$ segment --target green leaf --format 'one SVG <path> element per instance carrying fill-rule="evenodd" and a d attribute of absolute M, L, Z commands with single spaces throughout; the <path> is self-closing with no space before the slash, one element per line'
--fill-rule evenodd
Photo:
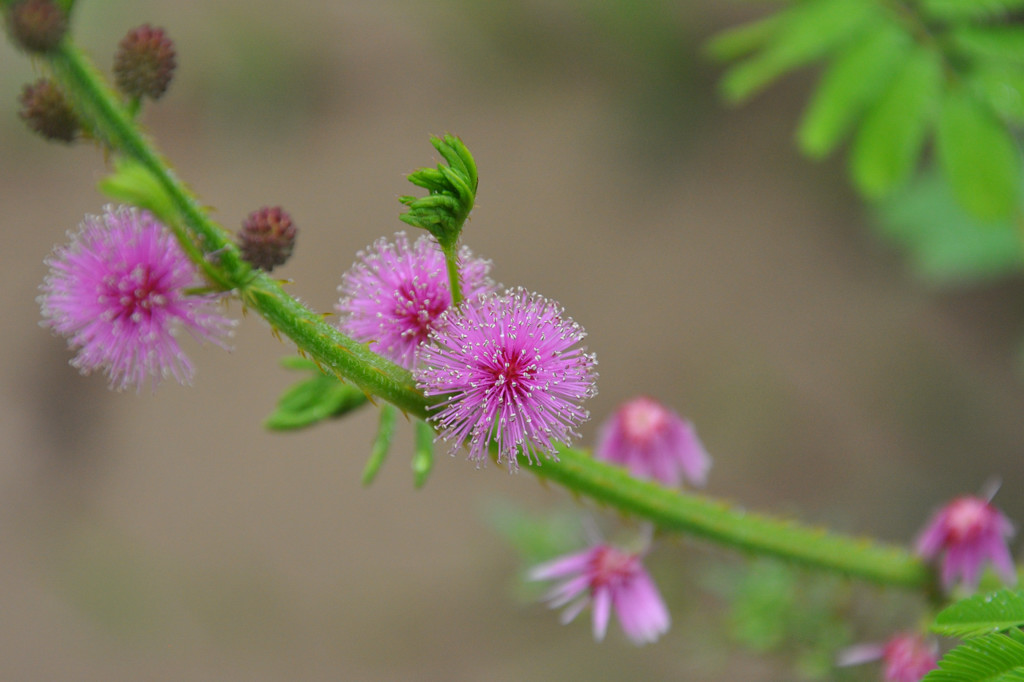
<path fill-rule="evenodd" d="M 930 49 L 919 47 L 910 53 L 882 96 L 869 111 L 855 138 L 850 157 L 850 171 L 855 184 L 862 194 L 872 199 L 884 197 L 907 180 L 914 169 L 933 118 L 942 86 L 942 71 L 938 55 Z"/>
<path fill-rule="evenodd" d="M 762 51 L 738 64 L 726 73 L 721 82 L 721 90 L 728 101 L 735 103 L 748 99 L 785 73 L 813 61 L 857 37 L 858 32 L 882 19 L 876 4 L 857 0 L 811 0 L 796 5 L 779 14 L 780 25 L 769 43 Z"/>
<path fill-rule="evenodd" d="M 972 19 L 986 19 L 998 17 L 1013 11 L 1024 8 L 1024 0 L 920 0 L 920 6 L 925 13 L 933 18 L 952 23 Z"/>
<path fill-rule="evenodd" d="M 368 401 L 364 392 L 356 386 L 343 382 L 336 378 L 322 374 L 316 364 L 302 358 L 285 360 L 281 363 L 291 369 L 312 370 L 314 375 L 308 379 L 296 383 L 282 394 L 274 411 L 264 420 L 264 427 L 271 430 L 292 430 L 306 428 L 326 419 L 339 417 L 360 407 Z"/>
<path fill-rule="evenodd" d="M 725 30 L 714 37 L 706 44 L 705 50 L 708 55 L 720 61 L 730 61 L 745 56 L 764 46 L 773 38 L 784 19 L 784 15 L 779 13 L 740 26 Z"/>
<path fill-rule="evenodd" d="M 934 284 L 963 283 L 969 281 L 986 280 L 1024 270 L 1024 244 L 1019 230 L 1011 219 L 990 223 L 984 223 L 968 213 L 954 198 L 947 182 L 940 173 L 930 170 L 922 174 L 906 189 L 887 199 L 878 206 L 877 225 L 881 233 L 906 249 L 916 273 Z"/>
<path fill-rule="evenodd" d="M 1017 194 L 1020 183 L 1020 162 L 1015 143 L 1008 131 L 994 115 L 963 88 L 948 90 L 943 100 L 937 135 L 938 157 L 960 203 L 974 215 L 983 220 L 994 220 L 1010 216 L 1017 205 Z"/>
<path fill-rule="evenodd" d="M 928 673 L 921 682 L 1024 682 L 1024 645 L 1018 630 L 1015 634 L 994 634 L 966 641 L 950 651 L 939 661 L 939 669 Z"/>
<path fill-rule="evenodd" d="M 977 594 L 953 604 L 946 608 L 937 615 L 931 627 L 932 631 L 942 635 L 963 638 L 971 638 L 1024 626 L 1024 592 L 1018 590 L 1003 589 L 987 594 Z"/>
<path fill-rule="evenodd" d="M 1016 25 L 968 25 L 951 27 L 950 38 L 953 46 L 971 57 L 1020 65 L 1024 63 L 1024 28 Z"/>
<path fill-rule="evenodd" d="M 118 202 L 134 205 L 149 211 L 159 220 L 166 224 L 173 224 L 177 222 L 178 213 L 172 200 L 157 180 L 143 165 L 132 159 L 125 157 L 116 157 L 114 161 L 114 172 L 101 180 L 98 184 L 98 189 L 105 195 Z"/>
<path fill-rule="evenodd" d="M 364 487 L 371 485 L 384 462 L 388 454 L 394 433 L 397 413 L 397 409 L 389 403 L 381 404 L 378 431 L 372 447 L 370 456 L 363 470 L 361 481 Z"/>
<path fill-rule="evenodd" d="M 987 103 L 1000 118 L 1017 125 L 1024 125 L 1024 71 L 1001 64 L 992 64 L 976 68 L 970 75 L 968 84 L 981 100 Z"/>
<path fill-rule="evenodd" d="M 912 45 L 911 39 L 902 29 L 888 22 L 853 44 L 834 60 L 824 74 L 806 110 L 797 133 L 797 141 L 802 151 L 812 157 L 821 158 L 831 152 L 871 101 L 875 99 L 889 81 L 901 61 Z"/>
<path fill-rule="evenodd" d="M 414 486 L 418 489 L 424 485 L 432 470 L 434 461 L 433 450 L 434 430 L 428 423 L 416 419 L 415 427 L 414 453 L 412 463 L 412 467 L 414 474 Z"/>
<path fill-rule="evenodd" d="M 427 230 L 436 238 L 443 248 L 453 248 L 457 242 L 463 225 L 473 207 L 478 183 L 477 169 L 470 152 L 457 137 L 446 135 L 441 138 L 431 137 L 431 143 L 449 165 L 420 169 L 408 175 L 408 180 L 413 184 L 428 190 L 428 196 L 421 198 L 405 196 L 399 198 L 400 202 L 409 207 L 409 212 L 400 215 L 400 219 L 410 225 Z"/>

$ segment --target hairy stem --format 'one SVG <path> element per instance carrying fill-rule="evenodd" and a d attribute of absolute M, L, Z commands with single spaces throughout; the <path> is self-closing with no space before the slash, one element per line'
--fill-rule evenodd
<path fill-rule="evenodd" d="M 458 250 L 457 245 L 453 244 L 446 248 L 442 247 L 445 259 L 451 294 L 452 305 L 457 306 L 462 303 L 463 299 L 458 259 Z"/>
<path fill-rule="evenodd" d="M 166 192 L 202 253 L 212 280 L 226 290 L 235 290 L 241 300 L 268 320 L 276 330 L 288 336 L 301 351 L 338 376 L 420 419 L 426 419 L 431 403 L 415 386 L 410 373 L 352 340 L 284 291 L 279 283 L 245 264 L 227 232 L 213 221 L 136 126 L 128 110 L 78 50 L 66 44 L 47 57 L 60 84 L 93 133 L 113 151 L 135 159 L 152 173 Z M 684 493 L 632 478 L 626 471 L 595 460 L 584 450 L 562 449 L 558 459 L 524 466 L 527 471 L 616 509 L 651 521 L 664 530 L 690 533 L 743 551 L 764 554 L 882 584 L 927 590 L 933 578 L 927 567 L 906 549 L 806 526 L 792 521 L 754 514 L 709 498 Z M 445 253 L 454 297 L 458 296 L 456 253 Z"/>

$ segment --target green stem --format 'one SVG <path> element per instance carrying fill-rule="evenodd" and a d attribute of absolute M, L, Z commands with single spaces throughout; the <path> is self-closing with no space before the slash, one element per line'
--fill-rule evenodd
<path fill-rule="evenodd" d="M 904 548 L 864 538 L 853 537 L 783 519 L 753 513 L 712 498 L 667 488 L 655 483 L 634 479 L 626 470 L 594 460 L 588 452 L 579 449 L 561 448 L 558 453 L 559 461 L 526 465 L 533 473 L 593 499 L 652 521 L 662 530 L 685 532 L 745 551 L 789 560 L 811 567 L 842 573 L 876 583 L 927 590 L 932 578 L 931 571 L 920 559 Z"/>
<path fill-rule="evenodd" d="M 444 254 L 449 281 L 452 300 L 452 306 L 458 306 L 464 300 L 461 288 L 461 280 L 458 259 L 458 250 L 457 245 L 453 244 L 446 247 L 442 244 L 442 250 Z"/>
<path fill-rule="evenodd" d="M 48 57 L 59 82 L 93 132 L 114 150 L 138 161 L 156 177 L 204 253 L 214 280 L 226 289 L 235 289 L 244 303 L 256 310 L 303 351 L 334 373 L 419 419 L 426 419 L 432 403 L 416 387 L 410 373 L 350 339 L 316 313 L 285 293 L 279 283 L 245 264 L 226 231 L 208 218 L 198 203 L 140 132 L 115 94 L 76 49 L 65 45 Z M 909 588 L 928 589 L 933 576 L 923 562 L 905 549 L 804 526 L 793 521 L 752 514 L 712 499 L 684 493 L 632 478 L 622 469 L 594 460 L 584 450 L 562 449 L 558 459 L 524 465 L 528 471 L 623 512 L 652 521 L 664 530 L 686 532 L 745 551 L 773 556 L 875 582 Z M 449 258 L 449 276 L 458 271 Z M 459 291 L 453 281 L 453 294 Z"/>

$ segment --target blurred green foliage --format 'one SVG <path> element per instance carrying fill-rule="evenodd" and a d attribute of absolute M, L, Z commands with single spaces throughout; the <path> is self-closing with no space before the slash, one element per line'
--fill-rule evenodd
<path fill-rule="evenodd" d="M 960 280 L 993 276 L 1021 269 L 1019 234 L 1010 239 L 1012 226 L 1021 222 L 1021 158 L 1014 134 L 1024 122 L 1024 27 L 1014 21 L 1013 12 L 1024 7 L 1023 0 L 873 0 L 804 0 L 788 4 L 777 13 L 719 34 L 706 48 L 713 57 L 733 63 L 720 82 L 722 93 L 730 103 L 744 102 L 792 70 L 822 62 L 822 73 L 795 133 L 800 150 L 814 159 L 824 158 L 849 138 L 848 169 L 854 186 L 868 200 L 883 201 L 881 225 L 911 251 L 911 258 L 931 280 Z M 930 140 L 944 183 L 930 176 L 913 183 Z M 911 216 L 911 207 L 923 210 L 917 218 Z M 953 197 L 960 210 L 953 208 L 946 195 Z"/>
<path fill-rule="evenodd" d="M 749 567 L 721 575 L 714 581 L 716 590 L 731 603 L 728 619 L 730 635 L 741 644 L 759 653 L 777 653 L 789 659 L 801 679 L 825 679 L 835 674 L 836 653 L 852 641 L 851 627 L 845 611 L 849 600 L 849 586 L 839 578 L 809 575 L 794 567 L 778 561 L 763 559 L 752 562 Z"/>
<path fill-rule="evenodd" d="M 915 271 L 929 284 L 954 284 L 989 280 L 1021 271 L 1024 267 L 1024 243 L 1018 219 L 1008 218 L 987 222 L 980 220 L 955 200 L 946 178 L 934 169 L 928 169 L 915 178 L 905 190 L 879 203 L 874 217 L 879 233 L 906 251 Z"/>

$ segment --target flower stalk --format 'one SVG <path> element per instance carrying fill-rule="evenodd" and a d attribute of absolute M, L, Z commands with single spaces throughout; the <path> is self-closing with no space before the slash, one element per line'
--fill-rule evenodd
<path fill-rule="evenodd" d="M 350 338 L 284 291 L 278 282 L 246 264 L 228 232 L 209 218 L 199 203 L 137 127 L 129 110 L 80 51 L 66 41 L 43 57 L 88 130 L 113 151 L 137 162 L 157 180 L 199 251 L 187 249 L 194 257 L 203 257 L 205 270 L 218 288 L 236 292 L 245 305 L 257 311 L 325 371 L 351 382 L 417 419 L 426 419 L 434 402 L 417 389 L 410 372 Z M 557 459 L 521 463 L 527 471 L 622 512 L 652 521 L 663 531 L 690 533 L 743 551 L 772 556 L 878 583 L 913 589 L 930 589 L 934 576 L 924 563 L 907 549 L 809 527 L 792 521 L 754 514 L 711 498 L 687 494 L 635 478 L 623 469 L 593 459 L 586 450 L 560 448 Z M 471 201 L 476 188 L 476 170 L 462 143 L 449 135 L 433 142 L 451 166 L 414 174 L 432 193 L 423 199 L 402 198 L 411 209 L 401 219 L 424 228 L 426 222 L 446 236 L 438 241 L 454 256 L 459 230 L 468 213 L 468 208 L 453 222 L 431 222 L 439 209 L 449 209 L 456 196 Z M 457 266 L 448 258 L 453 296 L 457 296 Z M 445 183 L 453 189 L 451 194 L 435 189 Z"/>

